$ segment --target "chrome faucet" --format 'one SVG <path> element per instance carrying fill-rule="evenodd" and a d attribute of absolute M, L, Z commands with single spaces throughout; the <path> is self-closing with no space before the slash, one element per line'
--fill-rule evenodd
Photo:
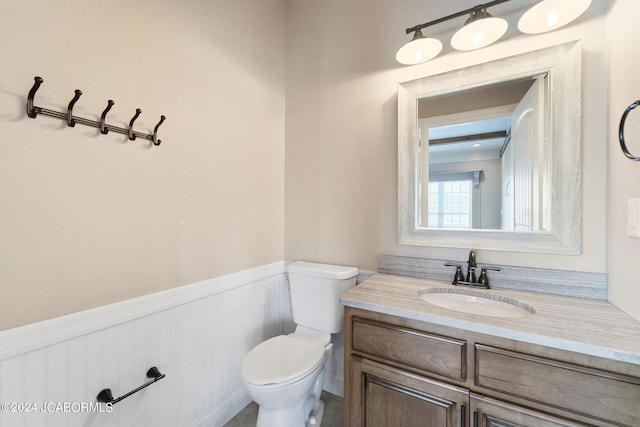
<path fill-rule="evenodd" d="M 482 267 L 479 277 L 477 279 L 475 271 L 477 267 L 475 250 L 470 250 L 467 263 L 468 264 L 466 278 L 462 272 L 462 267 L 460 264 L 450 263 L 445 263 L 445 266 L 452 266 L 457 268 L 451 285 L 463 285 L 477 287 L 481 287 L 486 289 L 490 289 L 488 276 L 487 273 L 488 270 L 496 271 L 500 271 L 500 268 L 490 266 Z"/>

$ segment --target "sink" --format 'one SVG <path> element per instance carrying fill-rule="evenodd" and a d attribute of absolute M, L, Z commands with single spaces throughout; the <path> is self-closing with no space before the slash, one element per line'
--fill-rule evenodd
<path fill-rule="evenodd" d="M 431 288 L 423 290 L 418 293 L 419 298 L 428 303 L 436 306 L 455 311 L 471 314 L 502 318 L 515 318 L 529 316 L 535 314 L 535 309 L 531 306 L 515 299 L 489 292 L 469 289 L 449 288 Z"/>

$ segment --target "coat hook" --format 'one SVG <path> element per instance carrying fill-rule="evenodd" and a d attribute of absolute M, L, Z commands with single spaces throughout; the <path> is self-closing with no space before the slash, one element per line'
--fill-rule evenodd
<path fill-rule="evenodd" d="M 129 139 L 132 141 L 136 139 L 136 135 L 134 133 L 133 129 L 133 125 L 135 121 L 139 116 L 141 113 L 141 109 L 137 108 L 139 109 L 136 109 L 136 113 L 129 123 L 128 132 Z"/>
<path fill-rule="evenodd" d="M 67 113 L 67 125 L 70 127 L 74 127 L 76 122 L 73 119 L 72 111 L 75 104 L 78 100 L 82 94 L 81 90 L 77 89 L 76 88 L 75 93 L 75 94 L 73 98 L 70 102 L 68 106 Z"/>
<path fill-rule="evenodd" d="M 107 134 L 109 130 L 106 128 L 105 121 L 106 116 L 114 104 L 114 100 L 108 100 L 108 104 L 101 116 L 100 123 L 100 130 L 101 134 Z"/>
<path fill-rule="evenodd" d="M 165 121 L 166 117 L 163 115 L 162 114 L 159 123 L 155 126 L 154 131 L 152 138 L 153 144 L 157 146 L 158 146 L 161 144 L 161 140 L 158 139 L 157 134 L 158 129 L 161 124 Z"/>
<path fill-rule="evenodd" d="M 52 110 L 34 105 L 34 98 L 44 80 L 40 77 L 35 75 L 33 84 L 27 95 L 26 111 L 28 118 L 35 118 L 40 115 L 61 119 L 66 121 L 69 127 L 74 127 L 78 123 L 87 126 L 99 129 L 101 134 L 107 134 L 111 131 L 127 135 L 129 140 L 133 141 L 138 137 L 151 141 L 154 145 L 159 146 L 161 141 L 158 137 L 158 130 L 166 118 L 163 114 L 155 127 L 153 133 L 135 132 L 133 128 L 135 122 L 141 114 L 141 109 L 137 108 L 135 114 L 129 123 L 128 127 L 120 127 L 106 124 L 106 117 L 115 103 L 113 100 L 109 100 L 98 121 L 85 118 L 78 116 L 74 116 L 73 110 L 76 103 L 82 95 L 82 91 L 78 89 L 74 90 L 74 95 L 68 105 L 66 113 Z"/>
<path fill-rule="evenodd" d="M 39 88 L 43 81 L 41 77 L 36 76 L 34 79 L 34 83 L 28 95 L 27 102 L 27 116 L 30 118 L 36 118 L 37 114 L 34 105 L 33 100 L 36 92 Z"/>

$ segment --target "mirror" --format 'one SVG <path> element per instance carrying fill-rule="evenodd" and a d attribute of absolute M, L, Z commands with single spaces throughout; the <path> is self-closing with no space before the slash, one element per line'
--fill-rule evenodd
<path fill-rule="evenodd" d="M 579 42 L 573 42 L 403 83 L 398 86 L 398 215 L 398 241 L 402 244 L 561 254 L 580 254 L 580 247 L 581 47 Z"/>
<path fill-rule="evenodd" d="M 537 74 L 437 96 L 424 97 L 418 100 L 418 137 L 414 155 L 416 159 L 416 200 L 418 228 L 445 228 L 537 231 L 546 229 L 548 218 L 546 210 L 548 197 L 546 154 L 547 149 L 550 106 L 548 102 L 548 72 Z"/>

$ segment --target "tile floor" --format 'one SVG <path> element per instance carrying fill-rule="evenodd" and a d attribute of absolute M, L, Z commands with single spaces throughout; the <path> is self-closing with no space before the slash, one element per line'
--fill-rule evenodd
<path fill-rule="evenodd" d="M 325 402 L 325 410 L 321 427 L 341 427 L 343 424 L 343 399 L 327 392 L 323 391 L 321 399 Z M 256 423 L 258 411 L 258 407 L 253 401 L 223 427 L 254 427 Z"/>

